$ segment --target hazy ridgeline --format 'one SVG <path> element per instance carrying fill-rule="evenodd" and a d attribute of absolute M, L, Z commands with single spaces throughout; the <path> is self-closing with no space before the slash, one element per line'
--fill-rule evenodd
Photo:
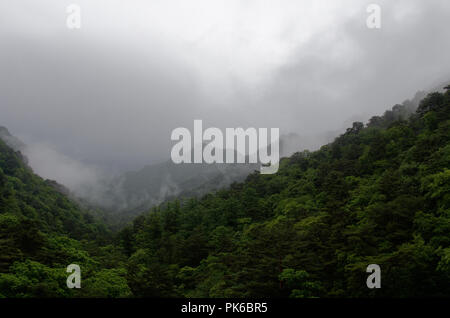
<path fill-rule="evenodd" d="M 121 222 L 128 221 L 141 212 L 170 199 L 195 196 L 199 196 L 228 186 L 234 182 L 241 182 L 249 174 L 260 167 L 256 164 L 175 164 L 169 159 L 164 162 L 148 165 L 135 171 L 121 172 L 108 171 L 107 167 L 94 166 L 74 160 L 59 153 L 47 145 L 38 143 L 30 146 L 25 144 L 5 130 L 1 136 L 10 146 L 24 154 L 35 172 L 45 178 L 55 180 L 70 191 L 71 196 L 87 207 L 101 209 L 107 211 Z M 280 136 L 280 157 L 287 157 L 298 151 L 318 149 L 322 145 L 332 140 L 335 134 L 328 133 L 320 136 L 301 137 L 295 133 Z M 425 92 L 418 92 L 413 98 L 402 103 L 401 111 L 393 112 L 394 118 L 405 118 L 415 111 L 420 100 L 425 96 Z"/>
<path fill-rule="evenodd" d="M 85 211 L 65 195 L 59 185 L 36 176 L 27 165 L 24 156 L 0 140 L 0 297 L 259 297 L 378 297 L 449 296 L 450 204 L 448 193 L 450 186 L 450 86 L 445 93 L 432 93 L 422 100 L 417 111 L 411 115 L 412 102 L 397 105 L 383 115 L 372 117 L 366 125 L 356 122 L 332 142 L 313 152 L 303 151 L 282 159 L 279 172 L 273 175 L 249 174 L 243 183 L 233 183 L 229 188 L 197 198 L 170 201 L 136 217 L 130 225 L 115 233 L 103 221 L 100 211 Z M 83 289 L 67 289 L 65 268 L 69 264 L 78 264 L 83 270 Z M 383 289 L 369 289 L 365 286 L 367 264 L 378 264 L 382 267 Z M 2 128 L 2 139 L 13 145 L 15 140 Z"/>

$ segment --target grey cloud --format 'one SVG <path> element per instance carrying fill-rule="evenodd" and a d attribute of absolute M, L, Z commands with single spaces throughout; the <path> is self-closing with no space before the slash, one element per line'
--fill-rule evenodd
<path fill-rule="evenodd" d="M 78 33 L 69 33 L 63 26 L 53 27 L 59 20 L 54 11 L 63 10 L 65 6 L 51 7 L 48 0 L 42 8 L 28 1 L 23 2 L 7 1 L 11 8 L 0 6 L 3 12 L 0 33 L 0 125 L 4 125 L 30 145 L 47 145 L 42 156 L 34 155 L 51 162 L 71 160 L 68 176 L 78 169 L 85 172 L 90 170 L 80 165 L 127 170 L 168 159 L 170 151 L 170 131 L 181 126 L 192 128 L 193 119 L 203 119 L 206 126 L 225 127 L 251 126 L 258 127 L 280 127 L 282 134 L 296 133 L 305 138 L 305 147 L 317 147 L 354 120 L 365 120 L 414 95 L 417 90 L 425 89 L 450 78 L 450 44 L 447 28 L 450 12 L 450 2 L 437 0 L 417 1 L 378 1 L 382 7 L 382 29 L 369 31 L 365 25 L 367 1 L 343 2 L 337 13 L 345 17 L 293 48 L 281 65 L 269 69 L 266 81 L 249 84 L 236 73 L 230 74 L 227 63 L 234 60 L 232 55 L 221 65 L 221 58 L 203 61 L 206 74 L 202 74 L 201 56 L 194 56 L 196 51 L 188 46 L 167 44 L 164 32 L 158 35 L 145 33 L 145 28 L 107 29 L 111 20 L 95 22 L 101 26 L 90 33 L 89 24 Z M 401 12 L 403 3 L 415 6 L 416 10 Z M 64 172 L 47 172 L 43 167 L 40 172 L 52 178 L 54 173 L 63 176 Z M 61 178 L 66 183 L 76 184 L 70 177 Z M 90 3 L 82 1 L 83 7 L 90 11 Z M 232 33 L 239 34 L 237 25 Z M 126 25 L 126 21 L 119 21 L 120 26 Z M 177 22 L 169 19 L 168 24 Z"/>
<path fill-rule="evenodd" d="M 255 108 L 260 109 L 262 113 L 270 113 L 270 121 L 277 124 L 289 131 L 295 131 L 301 134 L 320 133 L 328 129 L 335 130 L 349 124 L 348 119 L 359 120 L 366 120 L 371 116 L 380 114 L 393 105 L 413 96 L 418 90 L 431 88 L 438 84 L 450 79 L 450 43 L 448 33 L 445 26 L 450 16 L 450 3 L 442 1 L 415 2 L 419 5 L 418 14 L 410 17 L 406 16 L 400 21 L 396 21 L 387 1 L 382 3 L 382 28 L 378 30 L 369 30 L 365 24 L 365 6 L 361 5 L 361 10 L 342 25 L 336 27 L 320 37 L 315 37 L 306 44 L 301 46 L 291 60 L 274 74 L 272 82 L 254 102 Z"/>

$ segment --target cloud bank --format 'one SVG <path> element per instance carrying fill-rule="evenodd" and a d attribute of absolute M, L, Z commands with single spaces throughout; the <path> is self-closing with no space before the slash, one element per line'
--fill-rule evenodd
<path fill-rule="evenodd" d="M 328 132 L 340 131 L 354 120 L 365 120 L 414 95 L 417 90 L 426 89 L 450 77 L 450 44 L 447 27 L 450 14 L 450 2 L 443 0 L 421 1 L 417 0 L 377 1 L 382 9 L 382 28 L 374 31 L 366 27 L 367 5 L 373 1 L 231 1 L 227 0 L 153 1 L 77 1 L 82 10 L 82 29 L 68 30 L 65 23 L 67 2 L 52 0 L 4 0 L 0 5 L 0 95 L 1 123 L 31 146 L 29 157 L 37 173 L 74 187 L 96 175 L 93 171 L 99 168 L 123 171 L 166 160 L 170 157 L 170 132 L 177 127 L 192 127 L 194 119 L 202 119 L 208 127 L 279 127 L 282 134 L 294 133 L 304 136 L 308 147 L 320 146 Z"/>

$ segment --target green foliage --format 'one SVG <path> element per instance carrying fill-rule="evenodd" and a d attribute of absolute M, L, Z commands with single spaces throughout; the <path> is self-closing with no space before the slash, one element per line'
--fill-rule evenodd
<path fill-rule="evenodd" d="M 243 184 L 233 184 L 229 189 L 206 195 L 201 199 L 170 203 L 155 209 L 135 220 L 133 224 L 122 232 L 121 247 L 129 251 L 128 280 L 135 296 L 252 297 L 274 296 L 295 297 L 398 297 L 450 295 L 449 255 L 450 235 L 450 92 L 429 94 L 421 103 L 417 113 L 408 118 L 410 110 L 401 105 L 397 105 L 380 117 L 372 118 L 366 128 L 362 123 L 356 123 L 332 143 L 315 152 L 301 152 L 282 160 L 279 172 L 274 175 L 250 174 Z M 382 267 L 382 289 L 369 290 L 366 286 L 366 266 L 373 263 Z"/>
<path fill-rule="evenodd" d="M 66 287 L 66 277 L 65 268 L 51 268 L 37 262 L 29 260 L 25 260 L 27 261 L 14 263 L 7 274 L 0 273 L 0 295 L 4 297 L 68 297 L 72 295 L 72 290 Z"/>
<path fill-rule="evenodd" d="M 55 183 L 43 180 L 32 172 L 19 152 L 15 152 L 0 139 L 0 297 L 90 297 L 95 295 L 101 297 L 123 297 L 131 295 L 125 279 L 123 263 L 125 259 L 120 250 L 105 243 L 112 243 L 112 236 L 107 227 L 99 222 L 88 212 L 83 210 L 55 188 Z M 66 287 L 67 276 L 66 267 L 71 263 L 80 265 L 86 284 L 81 290 L 73 290 Z M 106 267 L 118 267 L 114 270 L 102 269 Z"/>
<path fill-rule="evenodd" d="M 138 217 L 113 238 L 106 227 L 32 172 L 21 160 L 21 155 L 0 142 L 0 297 L 321 297 L 397 297 L 450 296 L 450 89 L 443 94 L 434 92 L 423 99 L 416 113 L 410 116 L 409 105 L 396 105 L 382 116 L 373 117 L 366 126 L 357 122 L 333 142 L 314 152 L 304 151 L 283 159 L 277 175 L 250 174 L 244 182 L 202 197 L 166 203 Z M 82 290 L 71 290 L 65 287 L 66 278 L 65 267 L 71 263 L 82 265 Z M 382 288 L 369 290 L 366 286 L 368 264 L 380 264 L 382 271 Z"/>
<path fill-rule="evenodd" d="M 83 285 L 80 291 L 83 297 L 100 298 L 120 298 L 127 297 L 131 296 L 131 292 L 128 286 L 127 281 L 125 277 L 126 273 L 125 269 L 103 269 L 96 273 L 90 277 L 83 281 Z"/>
<path fill-rule="evenodd" d="M 322 287 L 320 282 L 310 281 L 310 276 L 305 270 L 284 269 L 279 278 L 285 285 L 287 288 L 292 290 L 290 297 L 297 298 L 309 298 L 316 297 L 321 294 Z"/>

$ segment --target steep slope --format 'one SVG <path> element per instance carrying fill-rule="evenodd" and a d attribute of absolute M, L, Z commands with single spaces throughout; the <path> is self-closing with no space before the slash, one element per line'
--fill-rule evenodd
<path fill-rule="evenodd" d="M 200 200 L 194 199 L 169 202 L 134 220 L 133 225 L 121 233 L 122 246 L 129 256 L 127 268 L 127 281 L 133 293 L 140 296 L 186 296 L 209 297 L 276 296 L 307 297 L 361 297 L 382 296 L 395 297 L 428 296 L 450 296 L 450 92 L 448 87 L 446 93 L 432 93 L 422 100 L 416 113 L 408 119 L 407 105 L 396 105 L 382 116 L 373 117 L 367 125 L 356 123 L 333 142 L 314 152 L 303 151 L 281 161 L 280 171 L 274 175 L 251 174 L 243 184 L 233 184 L 230 189 L 207 195 Z M 382 288 L 370 290 L 366 286 L 366 267 L 370 264 L 380 264 L 382 272 Z"/>
<path fill-rule="evenodd" d="M 104 256 L 109 246 L 105 244 L 111 240 L 111 236 L 106 226 L 101 224 L 89 213 L 81 209 L 64 195 L 55 189 L 55 182 L 45 181 L 33 173 L 25 163 L 21 154 L 8 146 L 1 138 L 0 140 L 0 297 L 51 297 L 88 296 L 94 292 L 99 280 L 104 281 L 110 279 L 118 281 L 118 285 L 110 293 L 127 294 L 128 290 L 123 278 L 118 274 L 118 270 L 106 272 L 109 276 L 105 278 L 105 272 L 98 272 L 98 267 L 104 262 L 111 262 L 113 254 L 108 261 Z M 89 277 L 83 290 L 73 290 L 66 287 L 66 275 L 65 268 L 72 263 L 80 265 L 84 273 Z M 101 296 L 104 290 L 95 291 Z"/>
<path fill-rule="evenodd" d="M 92 218 L 89 213 L 80 210 L 77 205 L 68 199 L 61 193 L 55 189 L 55 183 L 50 181 L 46 181 L 34 174 L 26 164 L 21 153 L 15 151 L 0 140 L 0 191 L 1 205 L 0 207 L 2 214 L 11 214 L 20 217 L 24 217 L 37 223 L 39 230 L 45 233 L 53 232 L 60 233 L 65 233 L 75 238 L 95 238 L 96 232 L 106 230 L 97 224 L 94 224 Z"/>

